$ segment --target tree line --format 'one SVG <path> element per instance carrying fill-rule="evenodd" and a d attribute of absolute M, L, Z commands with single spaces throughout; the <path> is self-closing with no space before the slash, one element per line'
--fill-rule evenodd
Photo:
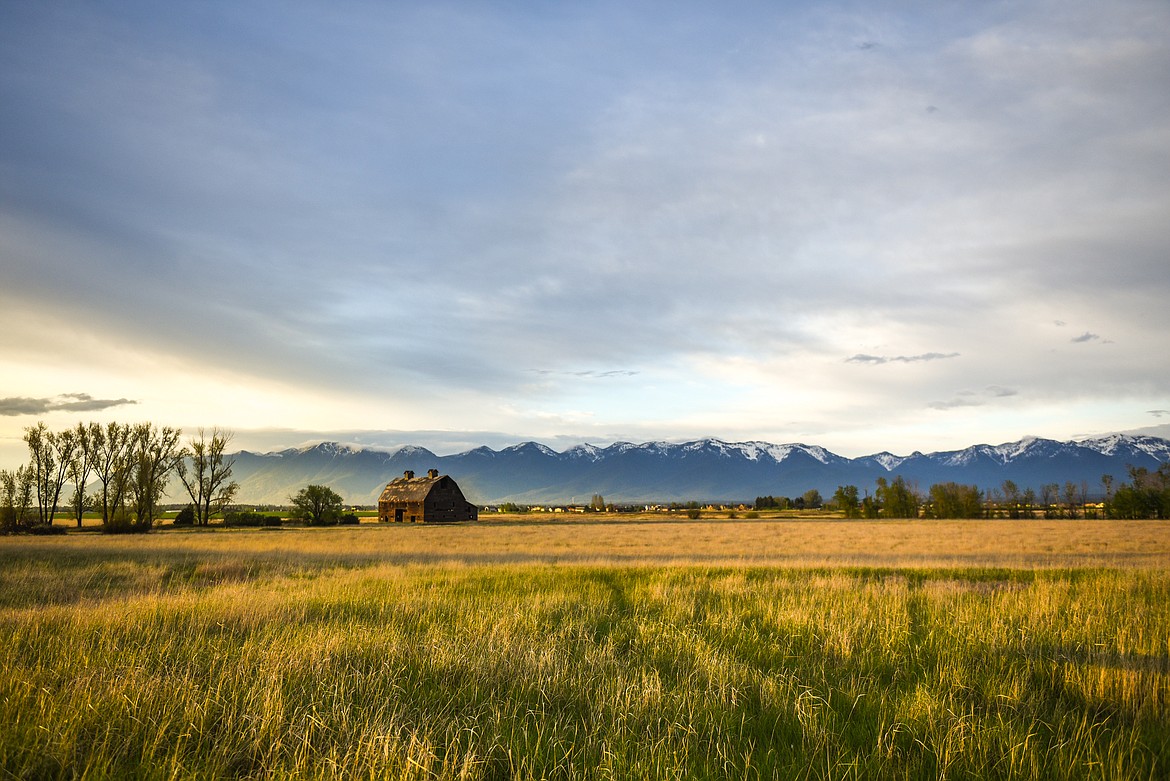
<path fill-rule="evenodd" d="M 209 432 L 200 429 L 184 443 L 180 429 L 147 423 L 84 423 L 59 431 L 49 430 L 43 422 L 25 429 L 24 440 L 28 447 L 29 461 L 13 470 L 0 470 L 0 531 L 51 531 L 57 514 L 66 513 L 80 528 L 86 511 L 99 513 L 104 531 L 117 532 L 145 531 L 152 527 L 171 476 L 177 476 L 190 497 L 194 524 L 206 526 L 212 516 L 230 503 L 239 489 L 231 478 L 234 459 L 225 452 L 233 434 L 216 428 Z"/>
<path fill-rule="evenodd" d="M 176 526 L 208 526 L 213 516 L 223 514 L 225 525 L 246 526 L 272 525 L 273 519 L 255 512 L 227 511 L 240 487 L 232 478 L 235 457 L 226 452 L 234 434 L 218 428 L 198 430 L 184 442 L 180 429 L 145 423 L 84 423 L 59 431 L 49 430 L 43 422 L 25 429 L 23 438 L 28 447 L 29 461 L 13 470 L 0 470 L 0 532 L 61 533 L 65 528 L 53 524 L 58 515 L 65 515 L 81 527 L 86 511 L 100 514 L 103 531 L 114 533 L 149 531 L 159 514 L 159 505 L 173 476 L 179 479 L 191 502 L 175 517 Z M 343 514 L 343 498 L 326 485 L 309 485 L 290 498 L 294 516 L 311 525 L 351 524 L 360 521 L 355 514 Z"/>
<path fill-rule="evenodd" d="M 841 512 L 848 518 L 962 518 L 1005 517 L 1013 519 L 1041 517 L 1048 518 L 1092 518 L 1100 511 L 1106 519 L 1170 519 L 1170 462 L 1152 471 L 1144 467 L 1128 467 L 1130 481 L 1116 484 L 1111 474 L 1101 478 L 1104 500 L 1099 507 L 1089 505 L 1089 488 L 1086 482 L 1049 483 L 1042 485 L 1039 493 L 1030 487 L 1022 489 L 1012 480 L 1005 480 L 999 488 L 985 492 L 976 486 L 949 482 L 934 484 L 924 493 L 900 476 L 893 479 L 877 478 L 875 492 L 862 494 L 856 485 L 839 485 L 828 505 Z M 766 496 L 756 497 L 755 509 L 797 509 L 816 508 L 822 505 L 820 494 L 814 489 L 797 498 Z"/>

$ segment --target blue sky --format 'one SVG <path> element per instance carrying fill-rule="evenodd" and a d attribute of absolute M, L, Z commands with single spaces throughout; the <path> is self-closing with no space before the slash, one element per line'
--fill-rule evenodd
<path fill-rule="evenodd" d="M 233 428 L 239 446 L 266 449 L 330 437 L 373 445 L 422 444 L 443 452 L 536 439 L 551 445 L 713 437 L 821 444 L 843 455 L 949 449 L 1034 435 L 1065 439 L 1128 429 L 1170 433 L 1170 314 L 1170 6 L 1162 2 L 1073 3 L 576 3 L 6 3 L 0 9 L 0 461 L 19 459 L 24 426 L 110 419 Z"/>

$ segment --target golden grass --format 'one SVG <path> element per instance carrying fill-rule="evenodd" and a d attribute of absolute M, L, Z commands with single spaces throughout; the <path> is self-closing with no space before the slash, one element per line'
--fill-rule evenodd
<path fill-rule="evenodd" d="M 406 566 L 384 563 L 306 572 L 285 561 L 268 572 L 215 571 L 223 580 L 162 581 L 146 594 L 130 579 L 98 599 L 0 609 L 0 724 L 0 773 L 14 777 L 579 778 L 1157 778 L 1170 758 L 1170 575 L 1149 570 L 814 570 L 688 567 Z M 100 563 L 78 559 L 62 575 Z M 8 572 L 5 589 L 22 585 Z"/>
<path fill-rule="evenodd" d="M 0 541 L 0 777 L 398 778 L 405 779 L 846 778 L 1157 779 L 1170 769 L 1170 523 L 1084 521 L 593 520 L 494 521 L 458 526 L 363 525 L 328 529 L 165 530 L 139 538 L 86 533 Z"/>
<path fill-rule="evenodd" d="M 306 562 L 367 563 L 379 560 L 396 563 L 657 565 L 676 564 L 775 566 L 1050 567 L 1145 567 L 1170 565 L 1170 521 L 1031 520 L 869 521 L 763 519 L 757 520 L 629 520 L 617 515 L 598 520 L 491 520 L 453 526 L 362 523 L 359 527 L 316 528 L 175 530 L 167 528 L 147 536 L 130 538 L 71 533 L 62 537 L 0 539 L 0 554 L 39 551 L 61 555 L 78 555 L 90 550 L 136 557 L 146 552 L 217 558 L 233 554 L 273 558 L 305 556 Z"/>

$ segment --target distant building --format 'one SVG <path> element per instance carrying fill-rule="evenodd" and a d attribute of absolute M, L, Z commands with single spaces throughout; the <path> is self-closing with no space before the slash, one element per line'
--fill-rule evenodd
<path fill-rule="evenodd" d="M 380 522 L 443 523 L 478 520 L 478 511 L 476 506 L 466 501 L 460 488 L 450 476 L 440 475 L 436 469 L 430 469 L 425 477 L 415 477 L 413 471 L 405 471 L 403 477 L 397 478 L 387 484 L 378 501 L 378 514 Z"/>

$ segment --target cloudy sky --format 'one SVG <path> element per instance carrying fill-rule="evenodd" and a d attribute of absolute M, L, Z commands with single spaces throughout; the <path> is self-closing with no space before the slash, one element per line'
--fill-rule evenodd
<path fill-rule="evenodd" d="M 237 445 L 265 450 L 328 437 L 386 446 L 412 442 L 443 452 L 536 439 L 550 445 L 706 438 L 818 443 L 844 455 L 950 449 L 1032 435 L 1068 439 L 1118 430 L 1170 431 L 1170 4 L 1162 1 L 755 3 L 282 2 L 3 3 L 0 16 L 0 455 L 19 459 L 24 426 L 111 419 L 234 429 Z"/>

